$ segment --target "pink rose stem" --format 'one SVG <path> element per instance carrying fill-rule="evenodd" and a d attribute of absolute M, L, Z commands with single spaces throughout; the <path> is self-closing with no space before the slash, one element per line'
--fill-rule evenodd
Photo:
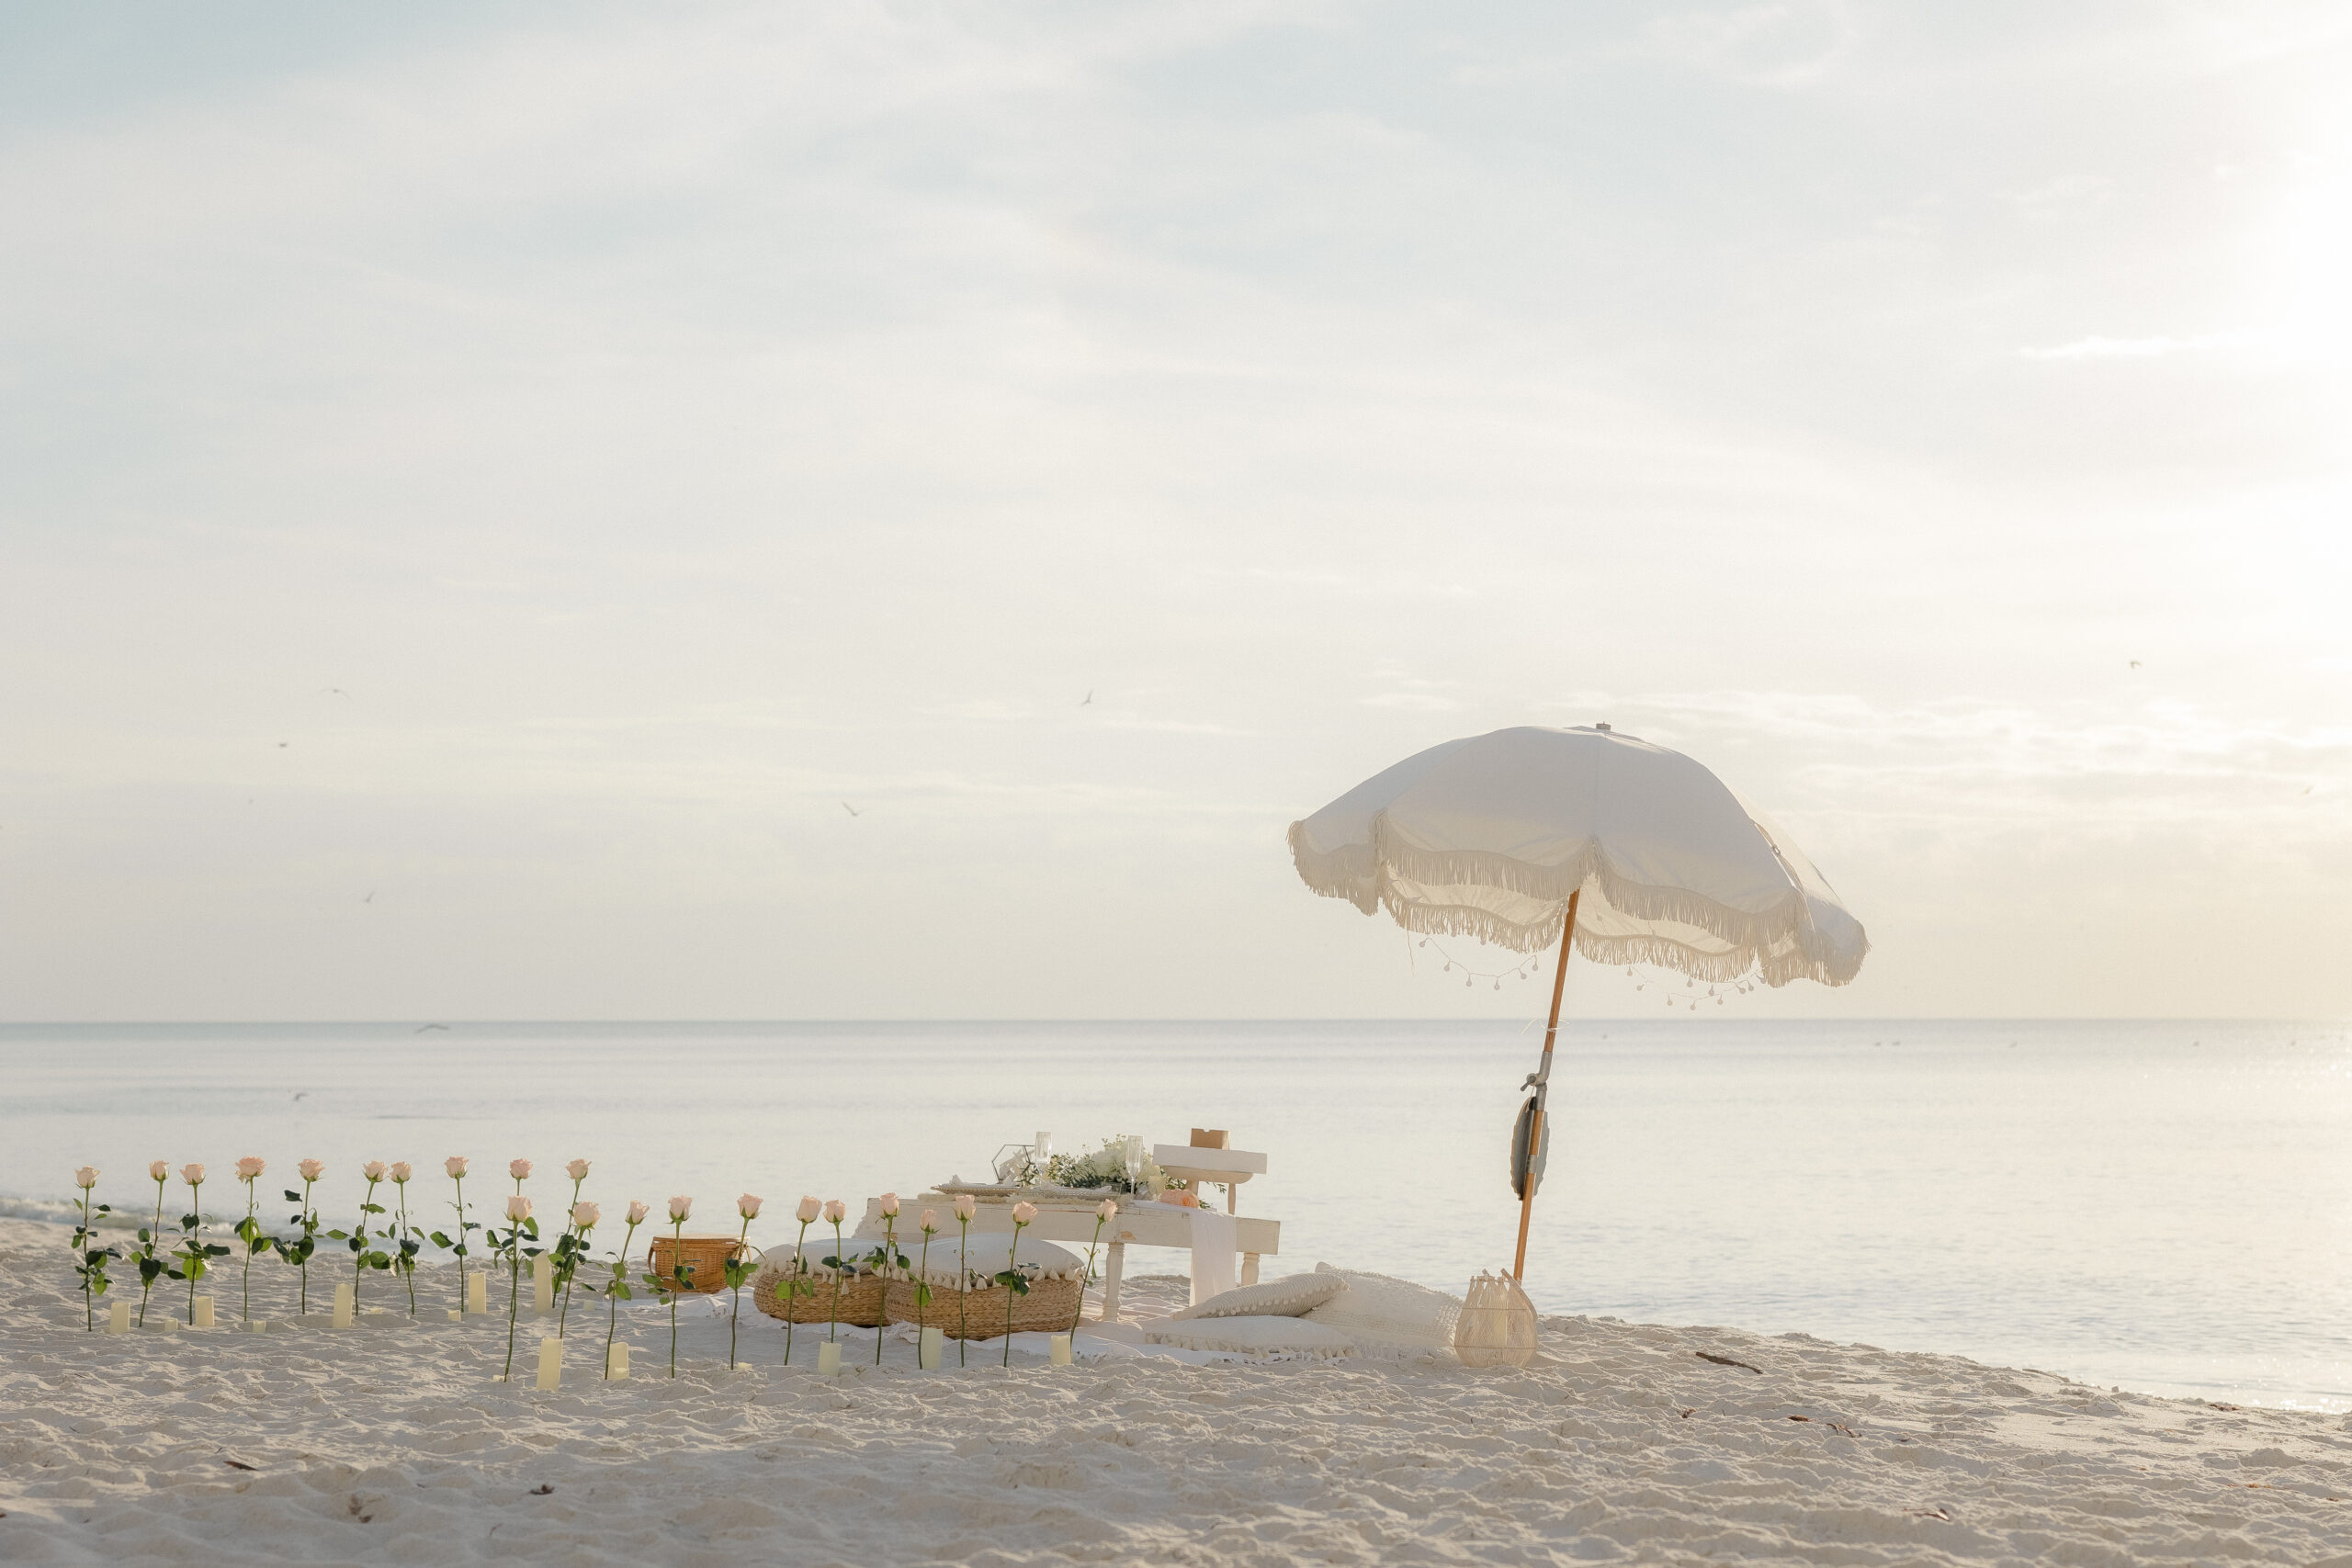
<path fill-rule="evenodd" d="M 247 1224 L 241 1237 L 245 1243 L 242 1288 L 242 1314 L 244 1321 L 250 1322 L 250 1271 L 254 1247 L 252 1232 L 256 1223 L 257 1197 L 257 1179 L 259 1171 L 243 1178 L 248 1189 L 248 1205 Z"/>
<path fill-rule="evenodd" d="M 519 1288 L 520 1228 L 523 1222 L 510 1208 L 508 1219 L 509 1227 L 507 1247 L 510 1256 L 511 1271 L 510 1287 L 510 1331 L 505 1367 L 502 1381 L 511 1382 L 512 1365 L 517 1317 L 517 1302 Z M 519 1197 L 520 1180 L 517 1185 Z"/>
<path fill-rule="evenodd" d="M 616 1331 L 617 1303 L 620 1298 L 616 1289 L 608 1292 L 608 1330 L 604 1376 L 608 1382 L 611 1375 L 611 1349 Z M 628 1258 L 635 1230 L 640 1222 L 635 1218 L 628 1218 L 624 1240 L 619 1249 L 616 1269 L 616 1286 L 620 1288 L 625 1276 Z"/>
<path fill-rule="evenodd" d="M 408 1235 L 408 1224 L 405 1208 L 405 1179 L 396 1182 L 398 1208 L 398 1236 L 395 1244 L 400 1247 L 403 1272 L 406 1281 L 412 1317 L 417 1315 L 413 1280 L 413 1260 L 405 1250 Z"/>
<path fill-rule="evenodd" d="M 158 1189 L 158 1193 L 154 1221 L 147 1237 L 141 1239 L 146 1241 L 149 1253 L 153 1255 L 156 1243 L 160 1237 L 160 1223 L 164 1202 L 165 1183 L 168 1178 L 167 1174 L 154 1177 Z M 153 1280 L 142 1269 L 142 1295 L 138 1322 L 143 1327 L 144 1316 Z"/>
<path fill-rule="evenodd" d="M 730 1310 L 730 1331 L 729 1367 L 731 1371 L 737 1364 L 737 1346 L 740 1314 L 741 1281 L 733 1287 L 733 1299 Z M 741 1256 L 747 1248 L 748 1227 L 751 1221 L 749 1215 L 743 1215 L 741 1221 L 736 1261 L 740 1262 Z"/>
<path fill-rule="evenodd" d="M 457 1194 L 456 1206 L 458 1220 L 455 1251 L 459 1269 L 458 1283 L 460 1314 L 466 1306 L 467 1258 L 465 1210 L 462 1196 L 462 1184 L 464 1178 L 462 1172 L 454 1178 Z"/>
<path fill-rule="evenodd" d="M 676 1376 L 677 1314 L 678 1301 L 684 1280 L 685 1269 L 683 1248 L 683 1227 L 685 1216 L 673 1213 L 673 1280 L 669 1301 L 671 1320 L 670 1374 L 673 1380 Z"/>
<path fill-rule="evenodd" d="M 886 1232 L 885 1250 L 887 1262 L 894 1262 L 897 1257 L 895 1247 L 895 1214 L 885 1215 Z M 885 1322 L 877 1320 L 876 1330 L 876 1364 L 877 1368 L 881 1365 Z M 886 1292 L 888 1276 L 886 1272 L 884 1276 Z M 888 1319 L 886 1311 L 882 1318 Z"/>
<path fill-rule="evenodd" d="M 1015 1300 L 1017 1293 L 1008 1280 L 1007 1326 L 1002 1364 L 1008 1369 Z M 1016 1216 L 1008 1260 L 1008 1274 L 1017 1273 L 1017 1253 L 1019 1235 L 1026 1223 Z"/>
<path fill-rule="evenodd" d="M 831 1315 L 829 1325 L 829 1343 L 837 1340 L 839 1298 L 842 1290 L 842 1279 L 846 1271 L 846 1259 L 842 1256 L 843 1251 L 840 1218 L 834 1217 L 829 1220 L 836 1233 L 836 1249 L 832 1260 L 836 1271 L 833 1282 Z"/>
<path fill-rule="evenodd" d="M 302 1197 L 303 1221 L 306 1242 L 313 1229 L 311 1196 L 314 1178 L 305 1177 Z M 300 1264 L 300 1314 L 307 1315 L 307 1276 L 310 1249 L 306 1247 Z"/>
<path fill-rule="evenodd" d="M 918 1310 L 918 1362 L 922 1353 L 922 1334 L 926 1326 L 925 1314 L 928 1294 L 927 1255 L 928 1247 L 934 1227 L 926 1224 L 922 1228 L 923 1239 L 919 1258 L 916 1300 Z"/>
<path fill-rule="evenodd" d="M 200 1197 L 201 1179 L 190 1182 L 192 1216 L 197 1222 L 188 1239 L 188 1262 L 185 1269 L 188 1286 L 187 1298 L 187 1321 L 190 1327 L 195 1325 L 194 1302 L 194 1285 L 203 1270 L 202 1233 Z"/>
<path fill-rule="evenodd" d="M 558 1338 L 563 1337 L 568 1318 L 568 1308 L 576 1272 L 574 1269 L 567 1268 L 565 1274 L 565 1291 L 559 1314 Z M 578 1208 L 580 1192 L 585 1179 L 584 1175 L 574 1179 L 574 1191 L 571 1202 L 567 1208 L 567 1235 L 573 1228 L 569 1222 L 570 1215 Z"/>
<path fill-rule="evenodd" d="M 368 1186 L 356 1230 L 356 1238 L 359 1245 L 355 1256 L 354 1308 L 357 1312 L 360 1285 L 363 1280 L 368 1255 L 366 1241 L 368 1235 L 368 1219 L 373 1205 L 373 1195 L 381 1177 L 367 1177 Z"/>
<path fill-rule="evenodd" d="M 799 1220 L 800 1230 L 790 1269 L 784 1281 L 786 1313 L 786 1317 L 787 1336 L 786 1363 L 790 1363 L 795 1319 L 793 1315 L 799 1292 L 801 1276 L 805 1269 L 805 1240 L 807 1229 L 812 1222 L 808 1218 Z"/>
<path fill-rule="evenodd" d="M 94 1297 L 87 1271 L 90 1231 L 90 1209 L 92 1191 L 90 1188 L 82 1187 L 77 1201 L 81 1214 L 81 1220 L 74 1241 L 77 1256 L 83 1266 L 83 1287 L 85 1299 L 85 1332 L 95 1332 Z"/>
<path fill-rule="evenodd" d="M 969 1216 L 959 1213 L 958 1217 L 962 1234 L 959 1242 L 959 1367 L 967 1364 L 968 1297 L 970 1281 L 968 1269 L 968 1235 Z"/>

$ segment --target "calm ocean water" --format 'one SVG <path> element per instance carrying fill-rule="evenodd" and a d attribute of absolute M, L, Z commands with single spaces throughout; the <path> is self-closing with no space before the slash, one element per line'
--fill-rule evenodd
<path fill-rule="evenodd" d="M 1566 1030 L 1555 1076 L 1553 1166 L 1538 1203 L 1528 1283 L 1543 1308 L 1668 1323 L 1723 1324 L 2020 1364 L 2148 1392 L 2352 1409 L 2352 1038 L 2341 1024 L 2084 1022 L 1600 1022 Z M 576 1155 L 595 1162 L 587 1195 L 610 1201 L 688 1192 L 717 1220 L 746 1189 L 783 1208 L 804 1191 L 851 1199 L 984 1173 L 997 1146 L 1048 1128 L 1064 1149 L 1127 1132 L 1181 1143 L 1192 1124 L 1222 1126 L 1272 1159 L 1242 1206 L 1284 1223 L 1278 1273 L 1329 1260 L 1459 1289 L 1479 1267 L 1508 1266 L 1516 1217 L 1504 1168 L 1508 1127 L 1541 1035 L 1510 1024 L 1215 1023 L 471 1024 L 420 1034 L 409 1025 L 0 1026 L 0 1206 L 26 1213 L 65 1196 L 74 1165 L 101 1165 L 104 1197 L 137 1205 L 150 1158 L 208 1162 L 226 1202 L 234 1157 L 326 1158 L 329 1219 L 358 1201 L 360 1160 L 408 1158 L 434 1170 L 423 1190 L 446 1199 L 440 1157 L 464 1152 L 493 1173 L 515 1155 L 539 1162 L 542 1204 L 564 1195 L 557 1168 Z M 1143 1252 L 1130 1267 L 1182 1272 L 1184 1254 Z"/>

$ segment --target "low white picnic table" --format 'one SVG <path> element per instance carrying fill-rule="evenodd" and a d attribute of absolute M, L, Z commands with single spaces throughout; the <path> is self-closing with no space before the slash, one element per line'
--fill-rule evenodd
<path fill-rule="evenodd" d="M 1116 1321 L 1125 1246 L 1134 1245 L 1191 1249 L 1193 1243 L 1193 1210 L 1124 1194 L 1090 1193 L 1060 1189 L 1044 1190 L 968 1189 L 978 1208 L 970 1228 L 974 1234 L 1008 1237 L 1012 1229 L 1011 1205 L 1021 1201 L 1034 1203 L 1040 1212 L 1025 1234 L 1082 1249 L 1096 1236 L 1095 1209 L 1104 1195 L 1114 1196 L 1121 1206 L 1115 1218 L 1102 1226 L 1101 1240 L 1106 1249 L 1102 1322 Z M 1261 1255 L 1279 1254 L 1280 1222 L 1253 1216 L 1232 1216 L 1242 1260 L 1239 1280 L 1244 1284 L 1257 1282 Z M 953 1192 L 933 1190 L 903 1201 L 898 1227 L 902 1247 L 914 1224 L 913 1216 L 927 1207 L 938 1210 L 944 1237 L 954 1238 L 958 1233 L 952 1216 Z M 884 1234 L 878 1199 L 869 1199 L 865 1216 L 856 1231 L 861 1239 Z"/>

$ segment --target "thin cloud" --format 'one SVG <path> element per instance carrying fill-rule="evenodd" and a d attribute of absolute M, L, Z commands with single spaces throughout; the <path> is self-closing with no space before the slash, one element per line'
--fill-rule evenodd
<path fill-rule="evenodd" d="M 2054 346 L 2019 348 L 2020 357 L 2041 361 L 2068 361 L 2110 359 L 2149 359 L 2245 346 L 2253 341 L 2253 334 L 2238 331 L 2188 337 L 2157 336 L 2123 338 L 2092 335 Z"/>

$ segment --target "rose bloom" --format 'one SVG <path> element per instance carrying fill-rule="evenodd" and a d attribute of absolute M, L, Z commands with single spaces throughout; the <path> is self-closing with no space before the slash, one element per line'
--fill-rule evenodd
<path fill-rule="evenodd" d="M 163 1160 L 152 1161 L 149 1169 L 150 1179 L 162 1182 L 168 1179 L 169 1169 L 167 1162 Z"/>
<path fill-rule="evenodd" d="M 842 1200 L 831 1200 L 825 1203 L 823 1216 L 829 1224 L 838 1224 L 846 1217 L 846 1205 Z"/>
<path fill-rule="evenodd" d="M 567 1173 L 575 1182 L 584 1181 L 590 1172 L 590 1162 L 583 1158 L 576 1158 L 569 1162 L 566 1168 Z"/>
<path fill-rule="evenodd" d="M 248 1182 L 255 1180 L 264 1174 L 266 1163 L 259 1156 L 245 1156 L 236 1161 L 236 1169 L 239 1179 Z"/>
<path fill-rule="evenodd" d="M 379 1182 L 382 1180 L 388 1170 L 387 1163 L 380 1161 L 371 1161 L 364 1164 L 362 1168 L 362 1176 L 371 1182 Z"/>
<path fill-rule="evenodd" d="M 468 1158 L 464 1156 L 448 1156 L 445 1161 L 445 1170 L 451 1179 L 462 1179 L 468 1172 Z"/>
<path fill-rule="evenodd" d="M 532 1201 L 520 1193 L 508 1196 L 505 1204 L 505 1213 L 510 1221 L 518 1223 L 532 1217 Z"/>
<path fill-rule="evenodd" d="M 404 1184 L 412 1179 L 413 1169 L 410 1162 L 393 1162 L 389 1168 L 389 1176 L 397 1184 Z"/>
<path fill-rule="evenodd" d="M 1098 1206 L 1096 1211 L 1099 1221 L 1107 1222 L 1116 1215 L 1118 1206 L 1114 1200 L 1106 1198 Z"/>
<path fill-rule="evenodd" d="M 797 1211 L 797 1217 L 804 1225 L 817 1221 L 822 1214 L 822 1201 L 814 1196 L 804 1196 L 799 1201 Z"/>
<path fill-rule="evenodd" d="M 919 1227 L 923 1233 L 928 1234 L 934 1232 L 938 1229 L 936 1210 L 926 1208 L 921 1212 L 919 1218 Z"/>
<path fill-rule="evenodd" d="M 298 1170 L 306 1182 L 313 1182 L 319 1179 L 324 1168 L 323 1163 L 314 1157 L 299 1161 Z"/>
<path fill-rule="evenodd" d="M 593 1228 L 600 1220 L 600 1209 L 594 1202 L 583 1201 L 575 1205 L 571 1212 L 571 1221 L 575 1227 L 583 1232 Z"/>
<path fill-rule="evenodd" d="M 205 1167 L 199 1163 L 191 1163 L 182 1168 L 181 1174 L 184 1180 L 192 1187 L 200 1186 L 206 1176 Z"/>
<path fill-rule="evenodd" d="M 739 1196 L 738 1204 L 739 1214 L 745 1220 L 756 1218 L 763 1202 L 760 1197 L 747 1193 Z"/>
<path fill-rule="evenodd" d="M 97 1168 L 85 1166 L 78 1168 L 75 1174 L 75 1180 L 78 1187 L 85 1190 L 94 1188 L 99 1176 Z"/>
<path fill-rule="evenodd" d="M 881 1196 L 878 1203 L 879 1213 L 886 1217 L 896 1217 L 899 1212 L 900 1205 L 898 1196 L 893 1192 L 887 1192 Z"/>
<path fill-rule="evenodd" d="M 953 1212 L 959 1221 L 968 1221 L 977 1215 L 977 1200 L 969 1193 L 956 1195 L 953 1201 Z"/>
<path fill-rule="evenodd" d="M 692 1201 L 691 1196 L 673 1195 L 668 1201 L 668 1213 L 673 1222 L 683 1223 L 690 1214 Z"/>
<path fill-rule="evenodd" d="M 518 1158 L 511 1161 L 509 1168 L 510 1176 L 518 1181 L 528 1179 L 533 1168 L 530 1160 Z"/>
<path fill-rule="evenodd" d="M 650 1212 L 650 1205 L 641 1201 L 631 1201 L 628 1210 L 628 1222 L 632 1225 L 642 1223 L 647 1217 Z"/>
<path fill-rule="evenodd" d="M 1035 1205 L 1024 1201 L 1016 1203 L 1012 1211 L 1016 1225 L 1024 1225 L 1034 1221 L 1038 1212 Z"/>

